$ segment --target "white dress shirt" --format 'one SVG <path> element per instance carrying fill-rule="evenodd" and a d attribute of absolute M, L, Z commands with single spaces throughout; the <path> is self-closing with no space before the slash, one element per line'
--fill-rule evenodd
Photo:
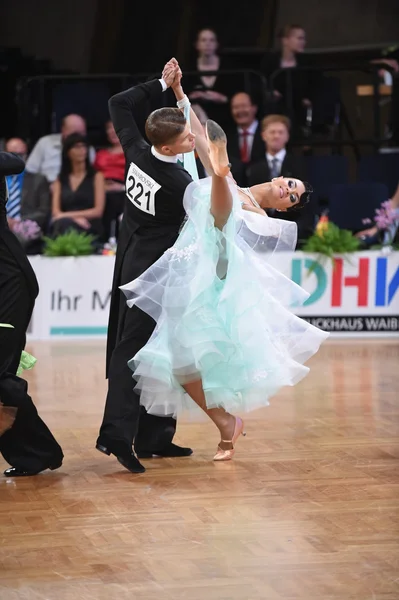
<path fill-rule="evenodd" d="M 250 158 L 253 146 L 254 136 L 258 126 L 258 120 L 254 120 L 248 128 L 246 128 L 247 134 L 247 141 L 248 155 Z M 244 130 L 242 127 L 238 127 L 239 142 L 239 146 L 241 150 L 241 148 L 243 143 L 243 136 Z"/>
<path fill-rule="evenodd" d="M 278 176 L 280 176 L 284 159 L 285 159 L 286 153 L 286 149 L 284 148 L 274 155 L 272 155 L 268 153 L 266 153 L 266 159 L 268 163 L 270 171 L 272 171 L 273 167 L 273 159 L 277 159 L 276 165 L 276 169 L 278 173 L 277 177 Z"/>
<path fill-rule="evenodd" d="M 163 155 L 156 150 L 154 146 L 151 146 L 151 153 L 158 159 L 164 162 L 175 163 L 178 161 L 179 157 L 178 155 L 168 156 L 170 155 Z"/>

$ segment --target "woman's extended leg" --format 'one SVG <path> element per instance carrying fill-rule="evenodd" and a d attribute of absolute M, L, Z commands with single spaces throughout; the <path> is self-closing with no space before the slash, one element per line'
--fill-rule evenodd
<path fill-rule="evenodd" d="M 215 219 L 215 226 L 221 230 L 228 220 L 232 207 L 233 198 L 229 186 L 228 177 L 230 170 L 230 165 L 227 153 L 227 138 L 222 128 L 214 121 L 208 120 L 206 124 L 206 129 L 209 151 L 209 157 L 213 171 L 211 174 L 212 179 L 211 194 L 211 212 Z"/>
<path fill-rule="evenodd" d="M 186 384 L 183 387 L 193 400 L 207 415 L 215 424 L 219 430 L 221 435 L 221 440 L 218 447 L 218 451 L 214 458 L 216 460 L 228 460 L 232 458 L 234 453 L 234 444 L 239 435 L 245 435 L 243 422 L 239 417 L 235 417 L 222 408 L 207 408 L 205 396 L 201 380 L 197 380 Z"/>

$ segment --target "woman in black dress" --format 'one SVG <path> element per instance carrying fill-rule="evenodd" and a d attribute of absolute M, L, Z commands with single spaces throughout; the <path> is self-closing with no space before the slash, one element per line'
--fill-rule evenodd
<path fill-rule="evenodd" d="M 311 98 L 314 75 L 309 71 L 301 71 L 299 67 L 308 66 L 308 60 L 304 53 L 306 42 L 306 35 L 304 29 L 299 25 L 292 24 L 284 27 L 280 34 L 280 49 L 276 51 L 267 51 L 262 58 L 260 69 L 267 80 L 269 88 L 272 93 L 273 97 L 265 113 L 276 113 L 288 115 L 293 123 L 294 133 L 298 133 L 298 128 L 304 125 L 306 109 L 311 106 Z M 289 70 L 289 80 L 286 74 Z"/>
<path fill-rule="evenodd" d="M 198 31 L 195 44 L 196 56 L 192 63 L 187 66 L 187 71 L 191 71 L 204 72 L 204 75 L 185 75 L 185 89 L 194 109 L 197 104 L 205 113 L 206 117 L 214 120 L 224 126 L 230 123 L 229 100 L 236 88 L 232 85 L 232 76 L 227 74 L 219 74 L 219 72 L 229 68 L 225 60 L 221 58 L 218 51 L 219 44 L 216 32 L 214 30 L 206 28 Z M 216 75 L 206 75 L 205 72 L 215 71 Z"/>
<path fill-rule="evenodd" d="M 102 230 L 102 219 L 105 203 L 105 188 L 104 177 L 101 172 L 96 172 L 90 163 L 88 153 L 88 144 L 86 138 L 80 134 L 75 133 L 68 136 L 64 141 L 63 146 L 61 171 L 53 186 L 52 203 L 52 221 L 50 227 L 50 234 L 53 238 L 71 229 L 93 234 L 99 236 Z"/>

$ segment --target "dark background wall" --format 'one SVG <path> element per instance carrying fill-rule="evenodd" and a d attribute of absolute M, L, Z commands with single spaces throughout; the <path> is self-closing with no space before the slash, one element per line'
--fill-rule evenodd
<path fill-rule="evenodd" d="M 276 23 L 277 30 L 288 21 L 302 24 L 307 31 L 309 46 L 313 48 L 323 48 L 337 46 L 382 43 L 398 39 L 399 35 L 399 0 L 337 0 L 326 2 L 318 0 L 279 0 Z"/>
<path fill-rule="evenodd" d="M 287 22 L 300 22 L 307 29 L 309 48 L 321 48 L 345 45 L 384 43 L 397 39 L 399 28 L 399 0 L 339 0 L 323 3 L 318 0 L 251 0 L 241 3 L 241 9 L 233 6 L 232 0 L 176 0 L 172 3 L 139 2 L 132 0 L 24 0 L 9 2 L 1 0 L 0 5 L 0 46 L 20 48 L 24 54 L 51 60 L 56 69 L 83 72 L 111 70 L 132 72 L 156 70 L 163 61 L 175 54 L 183 64 L 192 56 L 194 34 L 201 27 L 207 26 L 216 28 L 223 47 L 265 48 L 274 44 L 274 32 Z"/>
<path fill-rule="evenodd" d="M 166 60 L 175 55 L 184 67 L 190 65 L 194 56 L 193 44 L 196 32 L 203 27 L 213 27 L 219 36 L 222 50 L 230 51 L 230 64 L 257 69 L 263 51 L 275 45 L 276 34 L 284 23 L 300 23 L 307 30 L 308 48 L 320 50 L 345 46 L 376 45 L 375 56 L 379 53 L 378 45 L 384 45 L 399 38 L 399 0 L 336 0 L 324 3 L 318 0 L 244 0 L 236 8 L 231 0 L 175 0 L 171 3 L 127 0 L 21 0 L 10 2 L 0 1 L 0 82 L 5 108 L 0 116 L 0 136 L 14 134 L 18 110 L 15 104 L 17 82 L 21 76 L 45 73 L 147 73 L 158 74 Z M 353 123 L 368 120 L 362 117 L 369 112 L 369 100 L 359 101 L 355 95 L 356 83 L 367 83 L 366 76 L 360 74 L 358 81 L 349 73 L 342 85 Z M 56 119 L 45 114 L 52 128 L 56 126 Z M 18 112 L 32 121 L 31 115 L 24 109 Z"/>
<path fill-rule="evenodd" d="M 33 56 L 38 59 L 50 59 L 58 69 L 68 69 L 86 72 L 89 68 L 93 36 L 98 0 L 32 0 L 20 0 L 13 2 L 0 1 L 0 46 L 19 48 L 25 56 Z"/>

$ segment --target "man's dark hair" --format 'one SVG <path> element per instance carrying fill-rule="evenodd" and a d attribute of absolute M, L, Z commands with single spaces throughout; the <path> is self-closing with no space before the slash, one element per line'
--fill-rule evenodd
<path fill-rule="evenodd" d="M 165 107 L 153 111 L 146 120 L 145 131 L 147 137 L 151 144 L 158 147 L 167 144 L 173 143 L 176 138 L 181 134 L 182 134 L 186 126 L 187 122 L 181 110 L 177 108 L 169 107 Z"/>

